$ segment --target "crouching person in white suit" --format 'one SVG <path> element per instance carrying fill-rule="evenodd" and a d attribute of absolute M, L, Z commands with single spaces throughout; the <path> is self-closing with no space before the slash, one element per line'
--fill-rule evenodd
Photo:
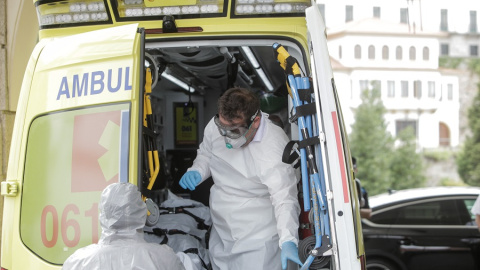
<path fill-rule="evenodd" d="M 148 243 L 144 240 L 143 229 L 145 224 L 147 213 L 146 204 L 142 201 L 140 193 L 135 185 L 128 183 L 115 183 L 106 187 L 102 193 L 99 208 L 100 213 L 99 216 L 102 232 L 99 242 L 80 249 L 71 255 L 65 262 L 62 269 L 66 270 L 95 269 L 103 270 L 118 269 L 135 269 L 176 270 L 185 270 L 183 264 L 170 247 L 163 245 Z"/>

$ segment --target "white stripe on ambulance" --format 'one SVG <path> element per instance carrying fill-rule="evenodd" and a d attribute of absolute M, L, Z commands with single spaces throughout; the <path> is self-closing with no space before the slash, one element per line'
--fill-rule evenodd
<path fill-rule="evenodd" d="M 106 77 L 104 71 L 94 71 L 90 73 L 76 74 L 73 75 L 70 82 L 68 77 L 64 76 L 61 81 L 56 100 L 58 100 L 63 96 L 67 99 L 84 96 L 101 94 L 104 90 L 106 84 L 108 92 L 115 93 L 121 89 L 127 91 L 132 89 L 130 74 L 130 67 L 126 67 L 124 68 L 118 68 L 118 76 L 113 76 L 113 69 L 109 69 Z M 116 79 L 114 86 L 112 80 Z M 124 75 L 124 80 L 122 80 L 122 75 Z M 69 85 L 71 85 L 71 91 L 69 86 Z"/>

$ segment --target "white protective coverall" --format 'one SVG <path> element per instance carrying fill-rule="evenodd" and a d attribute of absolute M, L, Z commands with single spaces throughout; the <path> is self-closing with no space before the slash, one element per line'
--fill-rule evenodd
<path fill-rule="evenodd" d="M 262 113 L 261 123 L 253 140 L 247 146 L 237 149 L 228 149 L 225 144 L 225 140 L 220 134 L 217 127 L 212 119 L 205 128 L 203 141 L 200 146 L 195 161 L 189 170 L 197 170 L 201 175 L 203 181 L 212 175 L 214 183 L 211 189 L 210 200 L 210 206 L 213 225 L 209 243 L 209 248 L 213 270 L 232 270 L 281 269 L 280 248 L 281 244 L 286 241 L 291 241 L 298 245 L 298 218 L 300 211 L 297 195 L 297 181 L 293 167 L 282 162 L 282 154 L 287 143 L 288 139 L 284 131 L 269 120 L 267 114 Z"/>
<path fill-rule="evenodd" d="M 102 230 L 101 238 L 97 244 L 93 244 L 78 250 L 69 257 L 65 262 L 62 269 L 68 270 L 72 269 L 79 270 L 89 269 L 108 270 L 128 269 L 145 270 L 183 270 L 185 269 L 179 258 L 169 246 L 151 243 L 147 243 L 144 239 L 143 228 L 145 224 L 147 212 L 146 205 L 142 200 L 140 193 L 135 185 L 128 183 L 115 183 L 106 187 L 102 193 L 99 206 L 100 213 L 99 217 Z"/>
<path fill-rule="evenodd" d="M 212 225 L 210 215 L 210 211 L 208 207 L 197 201 L 182 198 L 175 195 L 169 189 L 168 194 L 168 199 L 161 203 L 160 208 L 160 216 L 158 222 L 153 226 L 144 228 L 146 241 L 152 243 L 161 243 L 165 241 L 181 259 L 182 262 L 187 270 L 205 270 L 210 263 L 209 255 L 205 244 L 207 228 Z M 194 216 L 203 221 L 205 228 L 198 229 L 199 222 L 191 216 L 182 212 L 176 214 L 172 213 L 168 214 L 170 210 L 174 212 L 183 207 L 187 207 L 184 209 Z M 177 233 L 163 235 L 161 236 L 153 234 L 153 230 L 157 228 L 170 231 L 176 231 Z M 191 251 L 186 253 L 183 252 L 189 250 Z"/>

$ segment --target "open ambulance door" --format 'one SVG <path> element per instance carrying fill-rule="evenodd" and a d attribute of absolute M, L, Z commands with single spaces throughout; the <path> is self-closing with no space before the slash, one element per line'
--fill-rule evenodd
<path fill-rule="evenodd" d="M 1 267 L 7 269 L 60 269 L 64 261 L 79 248 L 98 242 L 101 231 L 98 218 L 98 205 L 101 192 L 107 185 L 117 182 L 130 182 L 136 185 L 139 173 L 139 143 L 142 131 L 139 127 L 142 117 L 143 69 L 144 33 L 136 24 L 103 29 L 51 40 L 42 40 L 35 49 L 30 59 L 21 90 L 14 131 L 6 182 L 2 183 L 2 195 L 6 196 L 3 224 Z"/>
<path fill-rule="evenodd" d="M 356 202 L 352 178 L 349 148 L 339 101 L 331 67 L 327 45 L 325 25 L 317 4 L 311 7 L 306 9 L 306 16 L 309 41 L 308 41 L 313 84 L 317 112 L 316 123 L 318 125 L 320 141 L 320 153 L 317 157 L 317 164 L 319 171 L 323 173 L 326 191 L 326 197 L 328 204 L 328 212 L 330 224 L 330 238 L 332 245 L 331 269 L 364 269 L 364 255 L 361 225 Z"/>

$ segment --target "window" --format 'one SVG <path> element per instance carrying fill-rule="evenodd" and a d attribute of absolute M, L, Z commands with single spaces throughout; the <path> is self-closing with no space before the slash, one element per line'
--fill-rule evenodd
<path fill-rule="evenodd" d="M 423 60 L 427 61 L 428 59 L 429 61 L 429 49 L 428 47 L 424 47 L 423 50 Z"/>
<path fill-rule="evenodd" d="M 443 31 L 448 31 L 448 10 L 445 9 L 441 9 L 441 13 L 440 30 Z"/>
<path fill-rule="evenodd" d="M 351 5 L 347 5 L 346 8 L 346 17 L 345 21 L 348 22 L 353 20 L 353 6 Z"/>
<path fill-rule="evenodd" d="M 342 46 L 339 46 L 339 59 L 342 59 Z"/>
<path fill-rule="evenodd" d="M 416 51 L 415 47 L 411 46 L 409 49 L 409 59 L 411 60 L 415 60 L 416 58 Z"/>
<path fill-rule="evenodd" d="M 360 91 L 363 92 L 364 90 L 368 90 L 369 88 L 369 81 L 367 80 L 361 80 L 359 81 Z"/>
<path fill-rule="evenodd" d="M 400 8 L 400 23 L 406 23 L 404 24 L 408 23 L 408 9 L 406 8 Z"/>
<path fill-rule="evenodd" d="M 469 29 L 470 33 L 477 33 L 477 15 L 476 11 L 470 11 L 470 20 Z"/>
<path fill-rule="evenodd" d="M 401 97 L 408 97 L 408 81 L 401 81 Z"/>
<path fill-rule="evenodd" d="M 381 14 L 381 10 L 380 7 L 373 7 L 373 17 L 376 18 L 380 18 Z"/>
<path fill-rule="evenodd" d="M 354 58 L 357 59 L 361 59 L 361 47 L 360 45 L 356 45 L 354 48 Z"/>
<path fill-rule="evenodd" d="M 441 200 L 416 203 L 392 209 L 372 216 L 371 221 L 378 224 L 412 225 L 464 225 L 461 215 L 463 214 L 457 207 L 457 200 L 448 200 Z"/>
<path fill-rule="evenodd" d="M 396 134 L 397 136 L 404 130 L 408 128 L 411 129 L 414 135 L 417 136 L 417 121 L 415 120 L 396 120 Z"/>
<path fill-rule="evenodd" d="M 381 81 L 377 80 L 371 80 L 373 81 L 365 80 L 359 80 L 359 83 L 360 91 L 376 89 L 380 91 L 381 93 Z"/>
<path fill-rule="evenodd" d="M 453 100 L 453 85 L 451 84 L 447 84 L 447 96 L 448 100 Z"/>
<path fill-rule="evenodd" d="M 382 59 L 384 60 L 388 60 L 389 58 L 389 50 L 388 46 L 384 45 L 386 46 L 383 46 L 382 51 Z"/>
<path fill-rule="evenodd" d="M 471 213 L 471 209 L 472 209 L 475 202 L 476 198 L 471 198 L 473 199 L 464 199 L 463 201 L 467 211 L 468 214 L 469 212 L 470 217 L 471 225 L 475 225 L 475 214 L 473 214 Z"/>
<path fill-rule="evenodd" d="M 25 157 L 24 176 L 22 188 L 24 203 L 20 210 L 21 223 L 19 227 L 21 238 L 24 244 L 39 256 L 51 263 L 62 264 L 66 258 L 64 253 L 65 247 L 85 246 L 98 241 L 98 215 L 89 215 L 98 209 L 94 202 L 98 202 L 101 192 L 107 185 L 117 182 L 128 182 L 130 120 L 130 104 L 124 103 L 94 107 L 89 107 L 78 110 L 71 110 L 44 115 L 34 119 L 28 132 L 28 141 Z M 68 216 L 68 220 L 73 221 L 74 216 L 81 213 L 92 218 L 92 222 L 75 222 L 69 238 L 61 238 L 63 231 L 55 229 L 58 223 L 49 221 L 58 214 L 59 221 L 63 211 L 63 218 Z M 86 195 L 91 204 L 83 204 Z M 32 230 L 32 224 L 38 224 L 38 230 Z M 71 196 L 57 196 L 59 193 L 73 195 Z M 103 155 L 105 151 L 109 156 L 107 160 Z M 58 131 L 52 134 L 52 126 Z"/>
<path fill-rule="evenodd" d="M 414 80 L 414 86 L 413 84 L 414 88 L 413 90 L 414 92 L 414 97 L 418 99 L 420 99 L 422 96 L 422 84 L 420 80 L 416 80 L 415 82 Z"/>
<path fill-rule="evenodd" d="M 387 81 L 387 97 L 393 97 L 391 98 L 395 97 L 395 82 L 393 81 Z"/>
<path fill-rule="evenodd" d="M 435 98 L 435 82 L 433 81 L 429 81 L 428 84 L 428 97 L 431 98 Z"/>
<path fill-rule="evenodd" d="M 379 90 L 380 94 L 381 92 L 381 81 L 377 80 L 372 80 L 371 83 L 370 87 L 371 86 L 369 89 L 375 89 Z"/>
<path fill-rule="evenodd" d="M 380 224 L 395 224 L 397 219 L 398 214 L 397 209 L 392 210 L 374 214 L 370 219 L 373 223 Z"/>
<path fill-rule="evenodd" d="M 373 60 L 375 59 L 375 47 L 372 45 L 371 44 L 368 48 L 368 59 Z"/>
<path fill-rule="evenodd" d="M 470 45 L 470 56 L 478 56 L 478 45 Z"/>
<path fill-rule="evenodd" d="M 398 60 L 402 60 L 402 48 L 401 46 L 397 46 L 396 49 L 396 59 Z"/>
<path fill-rule="evenodd" d="M 449 45 L 447 44 L 441 44 L 440 47 L 440 54 L 443 56 L 448 56 L 449 54 Z"/>

